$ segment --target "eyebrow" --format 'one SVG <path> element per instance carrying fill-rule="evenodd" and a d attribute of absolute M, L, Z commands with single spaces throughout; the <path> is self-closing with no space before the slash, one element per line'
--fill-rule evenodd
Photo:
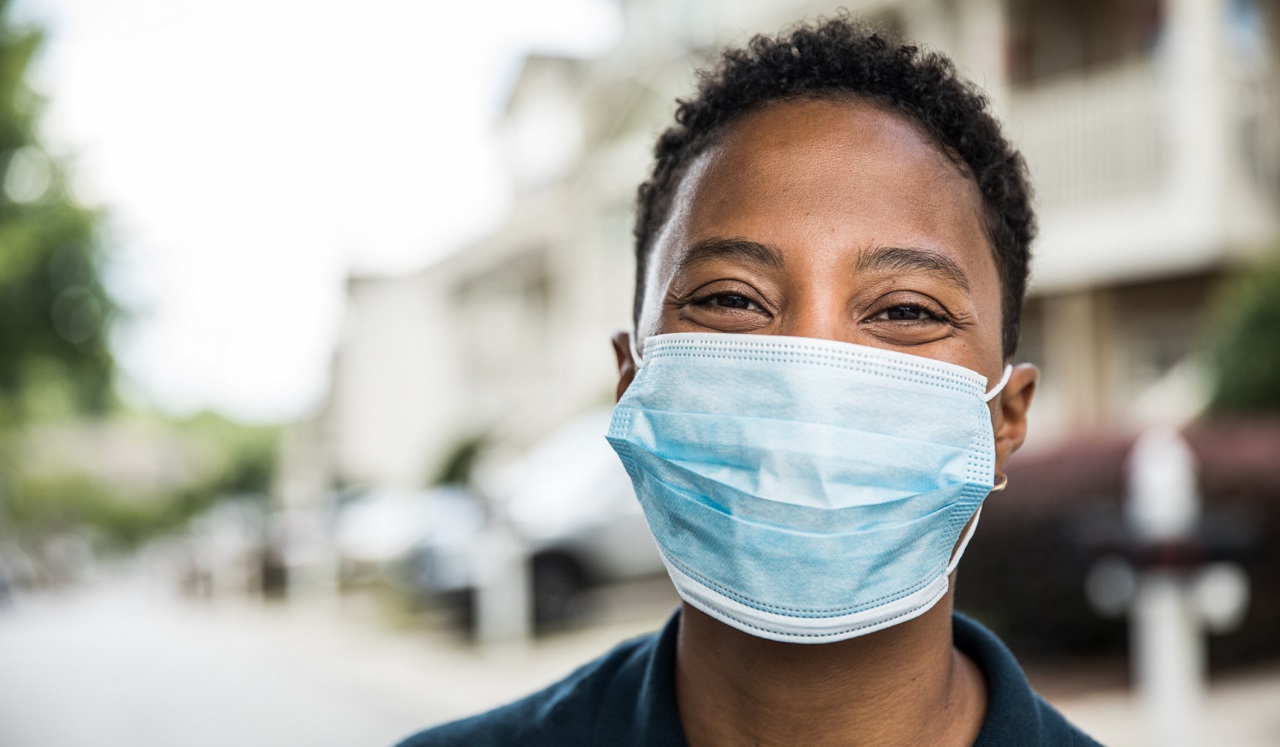
<path fill-rule="evenodd" d="M 676 264 L 677 273 L 702 263 L 722 259 L 732 260 L 780 270 L 784 263 L 782 254 L 776 247 L 742 238 L 728 238 L 714 237 L 695 242 L 681 255 Z"/>
<path fill-rule="evenodd" d="M 880 247 L 861 254 L 856 265 L 859 272 L 903 272 L 910 271 L 923 273 L 954 284 L 967 293 L 971 290 L 967 277 L 959 265 L 949 257 L 935 251 L 910 247 Z"/>

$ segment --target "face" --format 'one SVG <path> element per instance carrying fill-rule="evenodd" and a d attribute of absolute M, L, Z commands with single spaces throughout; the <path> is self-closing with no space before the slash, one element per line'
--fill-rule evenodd
<path fill-rule="evenodd" d="M 976 186 L 912 122 L 864 102 L 820 100 L 776 103 L 743 118 L 691 165 L 678 188 L 671 217 L 655 241 L 637 333 L 641 353 L 645 337 L 672 332 L 718 332 L 815 337 L 885 348 L 957 364 L 986 375 L 991 387 L 1002 375 L 1000 283 L 991 247 L 982 226 L 981 198 Z M 992 402 L 999 470 L 1022 441 L 1037 371 L 1026 365 L 1017 367 L 1003 394 Z M 636 373 L 624 333 L 614 339 L 620 367 L 619 397 Z"/>

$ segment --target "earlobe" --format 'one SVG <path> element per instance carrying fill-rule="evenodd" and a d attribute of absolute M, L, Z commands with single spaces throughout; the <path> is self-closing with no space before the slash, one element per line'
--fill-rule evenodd
<path fill-rule="evenodd" d="M 619 379 L 615 394 L 615 401 L 620 400 L 634 378 L 636 371 L 636 365 L 631 352 L 631 336 L 629 332 L 620 330 L 613 334 L 611 340 L 614 351 L 619 373 Z"/>
<path fill-rule="evenodd" d="M 1000 415 L 996 435 L 997 469 L 1002 471 L 1010 456 L 1020 448 L 1025 440 L 1028 427 L 1028 414 L 1039 378 L 1039 370 L 1032 364 L 1024 363 L 1014 366 L 1008 382 L 999 400 Z"/>

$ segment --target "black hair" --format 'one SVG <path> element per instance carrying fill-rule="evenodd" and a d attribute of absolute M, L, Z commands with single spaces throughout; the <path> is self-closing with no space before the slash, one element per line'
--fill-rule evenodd
<path fill-rule="evenodd" d="M 907 118 L 928 133 L 955 164 L 975 181 L 981 195 L 984 227 L 993 252 L 1002 287 L 1002 344 L 1005 357 L 1016 351 L 1024 293 L 1029 273 L 1029 246 L 1037 230 L 1025 161 L 1003 135 L 986 98 L 975 86 L 959 77 L 953 63 L 942 54 L 890 40 L 887 36 L 843 14 L 814 24 L 800 25 L 775 37 L 756 35 L 745 48 L 724 50 L 716 67 L 700 72 L 698 90 L 692 98 L 679 100 L 674 125 L 661 134 L 654 148 L 655 161 L 649 178 L 638 189 L 635 227 L 636 291 L 633 314 L 638 324 L 643 301 L 645 276 L 656 238 L 671 213 L 673 199 L 688 165 L 745 114 L 782 100 L 853 98 L 868 101 Z"/>

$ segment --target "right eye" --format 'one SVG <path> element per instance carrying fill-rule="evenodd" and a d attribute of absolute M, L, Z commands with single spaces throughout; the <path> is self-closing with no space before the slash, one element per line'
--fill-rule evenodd
<path fill-rule="evenodd" d="M 721 332 L 742 333 L 758 332 L 771 323 L 773 316 L 762 295 L 744 283 L 716 282 L 708 285 L 679 303 L 680 319 L 706 329 Z"/>

